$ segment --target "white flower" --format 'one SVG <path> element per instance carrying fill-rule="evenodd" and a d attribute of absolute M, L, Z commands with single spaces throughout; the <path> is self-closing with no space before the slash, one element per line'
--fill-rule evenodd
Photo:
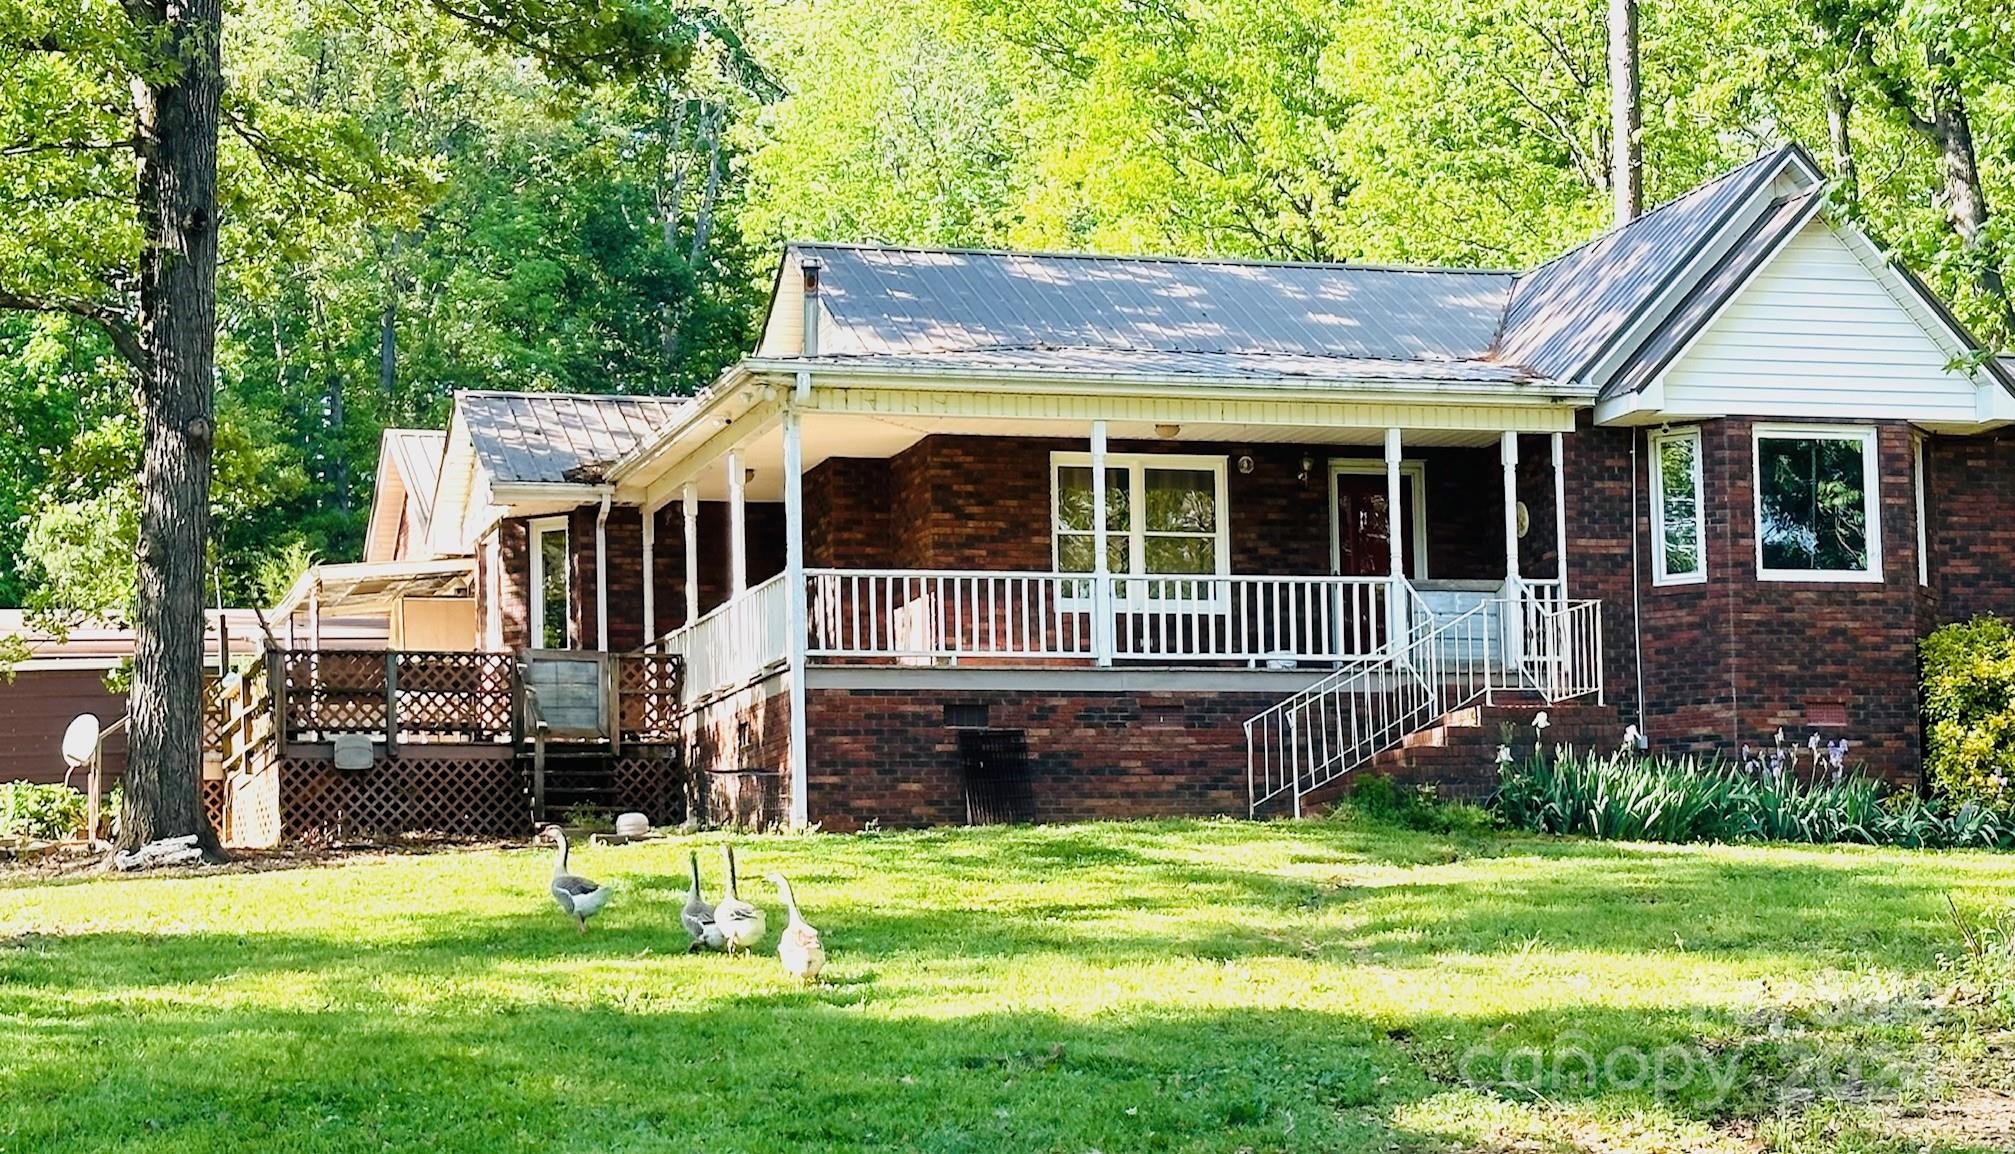
<path fill-rule="evenodd" d="M 1784 730 L 1780 727 L 1776 732 L 1774 736 L 1774 744 L 1781 749 L 1786 745 L 1786 740 Z"/>
<path fill-rule="evenodd" d="M 1820 749 L 1822 742 L 1821 736 L 1817 732 L 1813 732 L 1809 737 L 1807 742 L 1808 748 L 1816 753 Z"/>
<path fill-rule="evenodd" d="M 1551 725 L 1547 711 L 1543 710 L 1537 713 L 1532 723 L 1533 727 L 1537 730 L 1543 731 Z"/>
<path fill-rule="evenodd" d="M 1496 759 L 1498 764 L 1507 764 L 1513 761 L 1513 755 L 1509 745 L 1500 745 L 1497 750 Z"/>
<path fill-rule="evenodd" d="M 1632 724 L 1627 726 L 1623 736 L 1623 744 L 1626 749 L 1635 750 L 1640 748 L 1643 742 L 1643 736 L 1637 725 Z"/>

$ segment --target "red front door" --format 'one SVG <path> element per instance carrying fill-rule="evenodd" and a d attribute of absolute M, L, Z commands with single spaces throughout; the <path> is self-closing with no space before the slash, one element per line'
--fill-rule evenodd
<path fill-rule="evenodd" d="M 1333 537 L 1335 572 L 1342 576 L 1385 576 L 1391 571 L 1389 555 L 1391 526 L 1385 475 L 1380 474 L 1341 472 L 1334 475 Z M 1401 540 L 1404 571 L 1408 576 L 1415 572 L 1414 510 L 1413 476 L 1401 475 Z"/>

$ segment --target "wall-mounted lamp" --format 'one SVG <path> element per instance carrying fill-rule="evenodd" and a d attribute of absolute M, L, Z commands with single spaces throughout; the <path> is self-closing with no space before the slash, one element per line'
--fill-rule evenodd
<path fill-rule="evenodd" d="M 1313 468 L 1314 462 L 1312 457 L 1304 455 L 1300 460 L 1298 478 L 1303 485 L 1308 484 Z"/>

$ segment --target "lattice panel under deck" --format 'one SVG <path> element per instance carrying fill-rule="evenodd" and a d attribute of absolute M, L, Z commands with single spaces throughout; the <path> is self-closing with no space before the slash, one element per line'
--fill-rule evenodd
<path fill-rule="evenodd" d="M 396 758 L 381 758 L 370 771 L 337 771 L 329 760 L 290 757 L 281 762 L 280 808 L 286 838 L 380 836 L 425 832 L 461 836 L 518 836 L 530 833 L 530 809 L 508 749 L 431 750 L 415 746 Z"/>
<path fill-rule="evenodd" d="M 687 817 L 682 765 L 674 747 L 654 750 L 634 750 L 612 760 L 613 778 L 619 808 L 643 812 L 655 826 L 676 825 Z"/>

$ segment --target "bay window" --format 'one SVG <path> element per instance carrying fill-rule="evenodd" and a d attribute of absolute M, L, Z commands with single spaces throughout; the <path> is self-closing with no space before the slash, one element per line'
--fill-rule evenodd
<path fill-rule="evenodd" d="M 1872 428 L 1829 426 L 1758 426 L 1754 433 L 1758 575 L 1763 580 L 1879 581 L 1881 577 L 1877 436 Z"/>
<path fill-rule="evenodd" d="M 1218 457 L 1107 454 L 1105 492 L 1108 570 L 1113 574 L 1167 577 L 1170 581 L 1140 583 L 1150 596 L 1207 597 L 1201 583 L 1179 578 L 1220 576 L 1228 572 L 1228 537 L 1225 512 L 1225 459 Z M 1090 455 L 1081 453 L 1052 454 L 1053 558 L 1057 572 L 1090 573 L 1095 569 L 1095 536 Z M 1089 596 L 1088 584 L 1072 595 Z"/>
<path fill-rule="evenodd" d="M 1697 583 L 1706 580 L 1706 567 L 1700 431 L 1696 428 L 1655 434 L 1651 439 L 1653 536 L 1653 578 L 1655 585 Z"/>

